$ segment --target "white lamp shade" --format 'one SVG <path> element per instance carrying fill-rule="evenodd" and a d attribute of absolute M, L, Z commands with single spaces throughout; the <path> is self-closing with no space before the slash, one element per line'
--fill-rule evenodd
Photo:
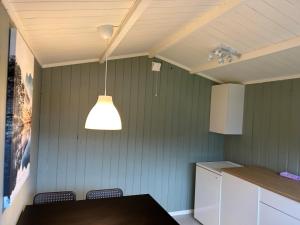
<path fill-rule="evenodd" d="M 116 108 L 113 103 L 112 98 L 112 96 L 99 96 L 97 102 L 94 106 L 89 113 L 87 119 L 86 118 L 85 129 L 104 130 L 120 130 L 122 129 L 122 125 L 120 116 Z"/>

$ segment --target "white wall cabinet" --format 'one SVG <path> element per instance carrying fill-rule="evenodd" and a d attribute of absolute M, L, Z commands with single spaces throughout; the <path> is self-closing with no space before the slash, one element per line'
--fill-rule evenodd
<path fill-rule="evenodd" d="M 211 98 L 210 119 L 210 131 L 223 134 L 231 134 L 235 135 L 242 134 L 243 122 L 244 100 L 244 95 L 245 89 L 244 85 L 236 84 L 223 84 L 219 85 L 212 86 Z"/>
<path fill-rule="evenodd" d="M 258 213 L 259 191 L 259 187 L 253 184 L 231 175 L 226 173 L 224 173 L 222 177 L 221 200 L 221 225 L 256 225 L 258 220 Z"/>

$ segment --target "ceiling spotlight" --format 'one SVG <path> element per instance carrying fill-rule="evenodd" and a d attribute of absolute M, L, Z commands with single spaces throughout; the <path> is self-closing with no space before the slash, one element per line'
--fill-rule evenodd
<path fill-rule="evenodd" d="M 227 60 L 229 63 L 232 62 L 233 59 L 231 55 L 230 54 L 227 58 Z"/>
<path fill-rule="evenodd" d="M 208 57 L 208 61 L 210 61 L 214 59 L 214 55 L 211 51 L 211 53 L 209 53 Z"/>
<path fill-rule="evenodd" d="M 224 64 L 225 61 L 224 58 L 218 58 L 218 60 L 217 60 L 219 64 Z"/>
<path fill-rule="evenodd" d="M 241 54 L 236 50 L 228 46 L 221 44 L 220 46 L 214 49 L 209 53 L 208 57 L 208 61 L 212 61 L 212 60 L 216 59 L 219 64 L 224 64 L 225 62 L 230 63 L 234 60 L 240 58 L 241 56 Z"/>

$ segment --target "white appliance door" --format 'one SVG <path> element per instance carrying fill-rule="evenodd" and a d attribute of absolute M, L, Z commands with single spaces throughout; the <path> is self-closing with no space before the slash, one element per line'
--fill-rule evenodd
<path fill-rule="evenodd" d="M 205 225 L 219 225 L 219 219 L 220 199 L 221 177 L 220 175 L 216 174 L 198 166 L 196 168 L 196 177 L 195 196 L 194 217 L 200 222 Z"/>

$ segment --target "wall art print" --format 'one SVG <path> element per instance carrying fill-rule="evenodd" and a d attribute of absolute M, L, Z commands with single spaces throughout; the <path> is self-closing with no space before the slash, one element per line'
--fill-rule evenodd
<path fill-rule="evenodd" d="M 4 166 L 4 171 L 3 208 L 4 210 L 13 204 L 17 194 L 25 182 L 29 175 L 30 169 L 30 155 L 31 133 L 32 109 L 34 66 L 34 57 L 22 37 L 15 28 L 11 28 L 10 33 L 8 68 L 7 90 L 6 107 L 5 145 Z"/>

